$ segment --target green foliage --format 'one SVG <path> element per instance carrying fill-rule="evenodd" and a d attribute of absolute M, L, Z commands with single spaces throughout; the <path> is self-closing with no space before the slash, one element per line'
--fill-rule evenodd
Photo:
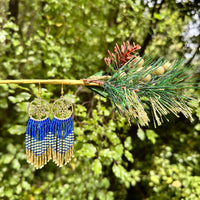
<path fill-rule="evenodd" d="M 154 144 L 156 143 L 156 138 L 159 136 L 152 130 L 146 130 L 146 135 L 149 140 Z"/>
<path fill-rule="evenodd" d="M 161 199 L 199 199 L 200 165 L 199 151 L 200 135 L 199 137 L 200 109 L 198 102 L 194 107 L 193 116 L 195 122 L 191 123 L 180 115 L 179 119 L 169 115 L 170 120 L 157 129 L 152 128 L 153 124 L 141 129 L 134 124 L 130 127 L 126 119 L 115 114 L 109 102 L 104 99 L 94 95 L 87 88 L 77 87 L 65 87 L 65 97 L 75 103 L 75 156 L 66 167 L 58 168 L 51 160 L 43 169 L 37 170 L 26 162 L 24 135 L 26 124 L 28 120 L 27 109 L 28 103 L 38 95 L 38 85 L 30 85 L 0 85 L 0 199 L 16 200 L 21 199 L 28 199 L 91 200 L 105 200 L 142 199 L 152 200 Z M 74 1 L 64 0 L 34 1 L 19 1 L 19 11 L 17 20 L 8 17 L 9 0 L 0 1 L 0 79 L 39 78 L 85 78 L 101 70 L 106 71 L 107 69 L 103 59 L 106 55 L 106 49 L 112 49 L 115 44 L 130 39 L 141 45 L 150 31 L 149 26 L 153 24 L 153 37 L 146 49 L 146 53 L 159 52 L 159 55 L 171 59 L 181 56 L 185 56 L 185 52 L 193 53 L 190 46 L 186 46 L 183 30 L 188 23 L 194 21 L 191 14 L 196 12 L 196 8 L 192 9 L 186 2 L 181 5 L 172 0 L 163 3 L 159 12 L 159 2 L 152 15 L 153 6 L 155 2 L 122 0 L 114 1 L 99 0 L 93 1 L 78 0 Z M 51 103 L 60 96 L 60 86 L 52 85 L 42 85 L 42 97 Z M 189 38 L 195 46 L 198 42 L 198 36 Z M 195 96 L 199 96 L 199 90 L 187 91 Z M 195 56 L 194 63 L 199 63 L 199 57 Z"/>
<path fill-rule="evenodd" d="M 120 50 L 117 44 L 115 47 L 115 53 L 112 54 L 112 61 L 108 57 L 106 63 L 109 66 L 111 75 L 109 79 L 102 84 L 102 86 L 108 95 L 108 97 L 113 103 L 119 114 L 126 117 L 129 121 L 134 120 L 143 126 L 148 125 L 149 119 L 146 111 L 151 110 L 155 127 L 161 125 L 163 121 L 163 118 L 168 118 L 165 116 L 172 112 L 176 116 L 181 113 L 192 121 L 191 109 L 188 104 L 191 99 L 190 97 L 185 95 L 184 89 L 188 89 L 195 88 L 197 84 L 195 84 L 194 79 L 191 79 L 191 74 L 193 73 L 194 67 L 184 66 L 182 61 L 175 61 L 172 63 L 167 62 L 161 58 L 156 61 L 150 56 L 142 58 L 138 57 L 134 58 L 134 54 L 131 54 L 131 47 L 134 51 L 134 47 L 124 44 Z M 122 59 L 125 64 L 122 64 Z"/>

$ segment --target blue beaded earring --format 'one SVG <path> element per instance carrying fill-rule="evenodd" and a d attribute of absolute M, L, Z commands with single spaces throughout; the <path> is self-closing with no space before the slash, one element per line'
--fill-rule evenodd
<path fill-rule="evenodd" d="M 51 137 L 50 135 L 51 140 L 50 143 L 52 147 L 52 158 L 55 163 L 60 167 L 68 163 L 71 159 L 72 154 L 73 156 L 74 136 L 74 132 L 72 115 L 73 111 L 73 105 L 68 100 L 64 98 L 63 83 L 61 86 L 61 97 L 54 102 L 52 108 L 52 112 L 54 116 L 52 120 L 50 129 Z"/>
<path fill-rule="evenodd" d="M 49 143 L 49 138 L 50 122 L 51 124 L 49 117 L 50 111 L 51 111 L 49 103 L 41 98 L 41 86 L 39 82 L 39 97 L 34 100 L 29 104 L 28 109 L 29 119 L 27 125 L 26 134 L 25 145 L 27 158 L 27 162 L 33 164 L 37 169 L 43 167 L 51 157 Z"/>

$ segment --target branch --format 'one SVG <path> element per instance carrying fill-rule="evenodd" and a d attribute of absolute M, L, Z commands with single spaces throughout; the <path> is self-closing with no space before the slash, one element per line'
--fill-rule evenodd
<path fill-rule="evenodd" d="M 62 79 L 64 80 L 60 79 L 51 80 L 39 79 L 24 79 L 20 80 L 0 80 L 0 84 L 29 84 L 33 83 L 38 84 L 55 84 L 72 85 L 77 85 L 94 86 L 101 86 L 102 84 L 102 82 L 94 80 L 87 81 L 81 80 L 76 80 Z"/>
<path fill-rule="evenodd" d="M 8 18 L 13 18 L 12 21 L 13 19 L 14 23 L 17 23 L 18 17 L 19 5 L 19 1 L 17 0 L 10 0 L 9 3 L 9 13 Z"/>
<path fill-rule="evenodd" d="M 159 5 L 158 9 L 156 11 L 156 6 L 158 5 L 157 2 L 157 0 L 156 0 L 154 6 L 152 10 L 150 24 L 149 23 L 149 28 L 146 38 L 144 40 L 143 44 L 141 45 L 142 47 L 140 51 L 140 53 L 141 57 L 144 53 L 148 45 L 152 39 L 153 35 L 153 28 L 155 29 L 159 20 L 157 19 L 156 18 L 154 24 L 153 21 L 153 17 L 155 12 L 160 13 L 160 11 L 165 0 L 162 0 L 160 4 Z"/>
<path fill-rule="evenodd" d="M 196 55 L 198 54 L 200 50 L 199 51 L 200 47 L 200 42 L 199 44 L 196 49 L 196 50 L 193 55 L 188 61 L 186 64 L 187 66 L 191 64 Z"/>

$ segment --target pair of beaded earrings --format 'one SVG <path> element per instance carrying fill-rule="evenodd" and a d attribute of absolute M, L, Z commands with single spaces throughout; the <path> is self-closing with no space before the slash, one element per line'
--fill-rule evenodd
<path fill-rule="evenodd" d="M 49 103 L 41 98 L 41 87 L 39 82 L 39 97 L 34 100 L 29 104 L 28 109 L 29 119 L 27 125 L 25 144 L 27 158 L 27 162 L 33 164 L 37 169 L 43 167 L 51 158 L 60 167 L 69 162 L 73 154 L 74 134 L 72 115 L 73 111 L 73 105 L 68 100 L 64 98 L 63 83 L 61 89 L 61 97 L 55 101 L 51 107 Z M 49 116 L 52 112 L 54 118 L 50 121 Z"/>

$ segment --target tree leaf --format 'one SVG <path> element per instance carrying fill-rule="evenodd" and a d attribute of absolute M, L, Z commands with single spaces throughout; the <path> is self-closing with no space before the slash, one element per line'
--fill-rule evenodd
<path fill-rule="evenodd" d="M 99 159 L 95 159 L 93 163 L 92 168 L 95 174 L 98 175 L 102 173 L 102 165 Z"/>
<path fill-rule="evenodd" d="M 132 163 L 134 162 L 133 156 L 132 155 L 129 151 L 125 150 L 125 155 L 128 160 Z"/>
<path fill-rule="evenodd" d="M 131 150 L 132 150 L 133 146 L 132 148 L 132 140 L 130 136 L 128 136 L 125 140 L 124 145 L 126 149 Z"/>
<path fill-rule="evenodd" d="M 148 130 L 150 129 L 146 130 L 146 134 L 148 139 L 154 144 L 155 144 L 156 140 L 156 138 L 159 136 L 152 130 Z"/>
<path fill-rule="evenodd" d="M 196 124 L 194 128 L 198 131 L 200 131 L 200 123 Z"/>
<path fill-rule="evenodd" d="M 140 140 L 144 141 L 145 139 L 145 132 L 140 128 L 138 128 L 137 135 L 138 136 Z"/>
<path fill-rule="evenodd" d="M 92 157 L 94 157 L 95 156 L 96 150 L 95 146 L 92 144 L 83 144 L 82 148 L 76 152 L 81 156 Z"/>
<path fill-rule="evenodd" d="M 26 131 L 26 126 L 20 125 L 14 125 L 8 129 L 8 132 L 13 135 L 20 135 L 25 133 Z"/>
<path fill-rule="evenodd" d="M 21 166 L 18 160 L 16 159 L 15 158 L 12 162 L 12 165 L 13 169 L 19 170 Z"/>
<path fill-rule="evenodd" d="M 163 16 L 162 15 L 158 13 L 154 13 L 153 16 L 155 19 L 161 20 Z"/>

